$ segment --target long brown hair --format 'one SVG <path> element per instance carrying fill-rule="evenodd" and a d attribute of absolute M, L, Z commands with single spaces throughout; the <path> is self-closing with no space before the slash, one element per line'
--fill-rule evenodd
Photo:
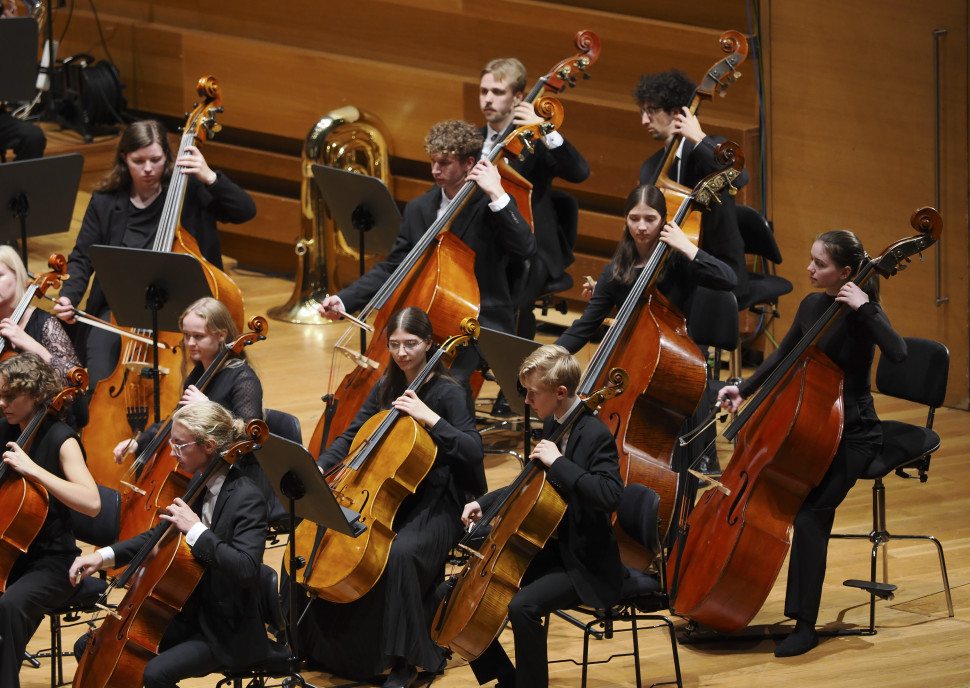
<path fill-rule="evenodd" d="M 131 124 L 125 129 L 119 140 L 112 169 L 95 187 L 95 191 L 110 192 L 122 189 L 131 189 L 132 179 L 124 156 L 142 148 L 158 143 L 166 157 L 166 163 L 162 177 L 163 184 L 167 183 L 171 177 L 174 166 L 174 159 L 164 125 L 155 120 L 142 120 Z"/>
<path fill-rule="evenodd" d="M 636 244 L 624 219 L 624 228 L 622 235 L 613 257 L 613 279 L 624 285 L 630 285 L 635 281 L 636 277 L 635 265 L 639 257 Z M 667 214 L 666 200 L 662 192 L 654 186 L 649 184 L 645 184 L 637 187 L 631 191 L 626 200 L 624 211 L 625 218 L 634 207 L 642 203 L 657 211 L 660 215 L 661 221 L 665 223 Z"/>
<path fill-rule="evenodd" d="M 430 344 L 426 352 L 426 360 L 430 359 L 437 348 L 433 343 L 434 332 L 431 322 L 426 312 L 416 307 L 406 307 L 394 313 L 389 319 L 386 330 L 388 338 L 399 329 L 417 337 Z M 409 386 L 403 372 L 392 357 L 385 373 L 381 380 L 380 402 L 381 408 L 390 408 L 391 402 L 402 394 Z M 457 383 L 440 360 L 434 370 L 434 374 Z"/>

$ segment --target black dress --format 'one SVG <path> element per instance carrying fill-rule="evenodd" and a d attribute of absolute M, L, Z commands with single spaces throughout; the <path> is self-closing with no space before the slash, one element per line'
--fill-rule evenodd
<path fill-rule="evenodd" d="M 330 672 L 356 680 L 367 680 L 389 668 L 393 657 L 404 657 L 408 663 L 432 671 L 444 665 L 445 652 L 430 639 L 430 622 L 435 609 L 434 591 L 443 578 L 444 566 L 449 550 L 462 534 L 460 517 L 465 501 L 465 477 L 481 468 L 483 457 L 482 442 L 467 408 L 463 389 L 453 381 L 435 375 L 418 392 L 422 401 L 442 418 L 429 432 L 438 449 L 434 464 L 414 495 L 403 500 L 394 523 L 395 537 L 386 568 L 374 588 L 358 600 L 344 605 L 316 599 L 300 626 L 300 645 L 307 655 Z M 324 469 L 344 459 L 355 434 L 365 421 L 379 411 L 379 385 L 374 388 L 350 428 L 333 442 L 318 462 Z"/>

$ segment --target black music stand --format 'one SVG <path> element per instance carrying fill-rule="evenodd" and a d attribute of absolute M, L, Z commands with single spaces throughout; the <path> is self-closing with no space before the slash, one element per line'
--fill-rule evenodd
<path fill-rule="evenodd" d="M 4 65 L 0 72 L 0 101 L 10 102 L 29 101 L 34 98 L 36 91 L 36 80 L 38 69 L 36 57 L 39 33 L 37 21 L 31 17 L 10 17 L 0 21 L 0 65 Z"/>
<path fill-rule="evenodd" d="M 201 265 L 195 257 L 185 254 L 158 252 L 150 250 L 92 244 L 89 248 L 89 255 L 103 292 L 116 321 L 123 327 L 151 330 L 153 345 L 153 367 L 150 371 L 154 382 L 154 409 L 156 421 L 161 419 L 160 402 L 158 347 L 158 334 L 159 330 L 175 332 L 179 331 L 179 318 L 186 308 L 201 297 L 212 296 Z"/>
<path fill-rule="evenodd" d="M 296 609 L 297 593 L 296 571 L 306 565 L 296 555 L 294 534 L 298 518 L 309 520 L 321 527 L 334 530 L 349 537 L 357 537 L 367 529 L 358 521 L 360 514 L 339 505 L 313 458 L 303 446 L 274 434 L 270 434 L 266 441 L 257 447 L 255 452 L 257 460 L 281 502 L 287 504 L 292 528 L 289 540 L 289 615 L 286 632 L 292 654 L 290 667 L 295 667 L 299 660 L 297 628 L 298 616 Z"/>
<path fill-rule="evenodd" d="M 371 233 L 371 251 L 386 255 L 390 252 L 397 237 L 402 217 L 387 186 L 378 178 L 314 163 L 311 169 L 318 187 L 337 227 L 348 244 L 353 244 L 356 237 L 359 252 L 359 272 L 362 276 L 365 271 L 365 233 Z M 361 330 L 361 352 L 366 351 L 366 332 Z M 351 236 L 351 229 L 356 230 L 357 237 Z"/>
<path fill-rule="evenodd" d="M 514 414 L 523 418 L 524 428 L 524 449 L 526 458 L 531 452 L 531 414 L 524 401 L 525 394 L 518 379 L 518 371 L 522 361 L 541 345 L 537 342 L 488 328 L 482 326 L 477 341 L 478 345 L 509 405 Z"/>
<path fill-rule="evenodd" d="M 13 240 L 19 233 L 23 263 L 27 265 L 27 237 L 69 231 L 83 166 L 83 157 L 77 153 L 64 155 L 25 160 L 19 160 L 0 165 L 0 240 Z M 32 219 L 28 228 L 28 216 Z"/>

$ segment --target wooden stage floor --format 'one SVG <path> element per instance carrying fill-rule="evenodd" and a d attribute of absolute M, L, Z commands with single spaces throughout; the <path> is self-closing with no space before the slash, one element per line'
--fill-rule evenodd
<path fill-rule="evenodd" d="M 753 624 L 740 638 L 680 646 L 680 658 L 686 687 L 805 686 L 820 688 L 856 686 L 952 688 L 970 686 L 970 532 L 967 514 L 970 510 L 970 486 L 961 475 L 970 447 L 967 412 L 942 408 L 935 423 L 944 443 L 934 458 L 927 484 L 890 477 L 887 482 L 889 529 L 895 533 L 929 533 L 939 537 L 945 548 L 956 617 L 947 617 L 938 562 L 932 545 L 892 542 L 889 552 L 890 581 L 899 587 L 894 600 L 877 604 L 877 636 L 825 638 L 817 649 L 799 658 L 775 659 L 772 653 L 777 642 L 764 636 L 790 628 L 782 614 L 786 566 Z M 329 349 L 344 330 L 343 325 L 302 326 L 271 320 L 267 340 L 248 348 L 264 386 L 264 406 L 294 413 L 300 420 L 307 440 L 322 409 L 320 395 L 327 391 L 331 362 Z M 868 596 L 861 591 L 841 586 L 844 579 L 869 577 L 869 543 L 862 541 L 835 541 L 829 547 L 829 563 L 819 623 L 828 630 L 859 627 L 868 624 Z M 245 294 L 247 315 L 265 314 L 269 308 L 285 303 L 293 290 L 292 281 L 230 268 Z M 644 685 L 671 679 L 670 649 L 661 630 L 640 632 Z M 871 524 L 871 483 L 857 484 L 837 513 L 836 532 L 869 532 Z M 88 197 L 83 193 L 79 196 L 73 231 L 30 240 L 30 269 L 46 270 L 46 256 L 53 251 L 69 253 Z M 589 685 L 596 688 L 635 686 L 631 659 L 620 658 L 592 669 Z M 551 658 L 581 658 L 581 633 L 557 619 L 551 624 L 549 645 Z M 904 403 L 879 397 L 876 402 L 882 417 L 921 423 L 926 415 Z M 455 660 L 433 684 L 442 688 L 477 686 L 468 666 Z M 579 686 L 580 668 L 569 664 L 552 665 L 550 686 Z M 515 461 L 491 458 L 487 467 L 491 485 L 500 487 L 515 471 Z M 20 675 L 25 688 L 49 686 L 49 660 L 42 660 L 39 670 L 25 666 Z M 593 642 L 597 657 L 628 650 L 628 638 L 619 636 L 612 640 Z M 308 670 L 303 677 L 317 687 L 357 685 L 323 673 Z M 183 681 L 184 688 L 214 686 L 218 676 Z M 46 623 L 29 646 L 34 651 L 47 645 Z M 65 646 L 70 648 L 80 629 L 65 630 Z M 268 551 L 266 561 L 278 566 L 281 549 Z M 74 660 L 64 660 L 68 679 L 74 673 Z M 721 450 L 722 466 L 730 452 Z M 511 649 L 509 630 L 504 643 Z"/>

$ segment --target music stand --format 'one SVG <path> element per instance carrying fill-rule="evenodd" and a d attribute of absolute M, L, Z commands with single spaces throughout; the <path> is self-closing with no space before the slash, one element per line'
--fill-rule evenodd
<path fill-rule="evenodd" d="M 525 457 L 531 453 L 531 414 L 524 401 L 525 394 L 518 379 L 518 371 L 522 361 L 541 345 L 540 343 L 488 328 L 482 326 L 477 341 L 478 345 L 509 405 L 512 412 L 523 418 L 524 428 L 524 441 Z"/>
<path fill-rule="evenodd" d="M 69 231 L 83 166 L 83 156 L 74 153 L 64 155 L 25 160 L 18 160 L 0 165 L 0 240 L 14 239 L 19 228 L 22 261 L 27 265 L 27 237 Z M 28 216 L 32 219 L 28 229 Z"/>
<path fill-rule="evenodd" d="M 281 502 L 287 504 L 292 528 L 289 540 L 289 615 L 286 632 L 292 653 L 291 662 L 293 666 L 299 661 L 296 602 L 297 598 L 296 573 L 306 562 L 301 563 L 296 555 L 294 534 L 298 517 L 311 521 L 321 527 L 333 530 L 349 537 L 357 537 L 367 529 L 358 521 L 360 514 L 339 505 L 313 458 L 303 446 L 271 433 L 265 441 L 255 449 L 256 458 Z"/>
<path fill-rule="evenodd" d="M 101 245 L 91 245 L 88 252 L 109 307 L 120 326 L 151 330 L 153 345 L 154 412 L 156 420 L 161 419 L 160 404 L 158 345 L 158 331 L 162 330 L 175 332 L 179 331 L 179 318 L 187 307 L 200 298 L 211 295 L 201 264 L 195 257 L 185 254 Z"/>
<path fill-rule="evenodd" d="M 0 20 L 0 65 L 4 65 L 0 72 L 0 101 L 9 102 L 29 101 L 34 98 L 36 91 L 36 81 L 38 66 L 36 55 L 39 33 L 37 21 L 31 17 L 11 17 Z"/>
<path fill-rule="evenodd" d="M 365 271 L 365 233 L 371 232 L 370 246 L 373 252 L 386 255 L 390 252 L 396 239 L 401 221 L 401 215 L 390 192 L 381 179 L 315 163 L 311 168 L 318 187 L 337 227 L 348 244 L 353 245 L 355 239 L 351 235 L 351 228 L 357 232 L 356 241 L 359 252 L 359 272 L 362 277 Z M 361 352 L 366 351 L 366 332 L 361 330 Z"/>

